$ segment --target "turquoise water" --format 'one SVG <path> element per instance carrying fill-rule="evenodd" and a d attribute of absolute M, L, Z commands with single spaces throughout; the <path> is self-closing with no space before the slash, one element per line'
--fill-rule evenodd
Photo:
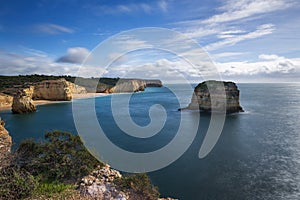
<path fill-rule="evenodd" d="M 200 125 L 196 138 L 188 150 L 176 161 L 164 169 L 149 173 L 153 183 L 159 187 L 162 195 L 186 200 L 205 199 L 300 199 L 300 85 L 296 84 L 239 84 L 238 86 L 241 91 L 241 104 L 246 112 L 227 116 L 221 137 L 211 153 L 203 159 L 198 159 L 198 153 L 207 129 L 210 119 L 210 114 L 201 114 Z M 181 115 L 178 111 L 179 103 L 176 97 L 166 87 L 161 88 L 147 88 L 145 92 L 133 94 L 130 103 L 130 112 L 134 122 L 143 126 L 147 125 L 150 121 L 148 111 L 151 105 L 160 104 L 165 107 L 167 114 L 167 120 L 163 129 L 159 134 L 147 139 L 137 139 L 123 133 L 117 127 L 112 116 L 110 106 L 110 96 L 96 98 L 96 108 L 98 119 L 110 140 L 124 149 L 135 152 L 148 152 L 161 148 L 174 138 Z M 77 133 L 73 120 L 71 103 L 58 103 L 40 106 L 37 113 L 21 115 L 13 115 L 8 111 L 0 112 L 1 117 L 6 121 L 6 127 L 10 132 L 16 145 L 24 139 L 31 138 L 41 140 L 45 132 L 57 129 Z M 182 86 L 178 85 L 180 102 L 189 103 L 192 91 L 180 90 Z M 188 120 L 194 120 L 198 112 L 185 111 L 182 116 Z"/>

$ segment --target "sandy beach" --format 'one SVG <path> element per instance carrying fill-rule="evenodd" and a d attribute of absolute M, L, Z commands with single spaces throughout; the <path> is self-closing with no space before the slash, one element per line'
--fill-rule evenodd
<path fill-rule="evenodd" d="M 85 94 L 73 94 L 72 97 L 73 95 L 73 100 L 76 99 L 92 98 L 94 97 L 105 96 L 109 94 L 103 93 L 87 93 Z M 51 104 L 56 103 L 65 102 L 69 102 L 67 101 L 58 101 L 42 100 L 35 100 L 33 101 L 36 106 L 39 105 Z M 11 110 L 11 105 L 4 105 L 0 106 L 0 111 L 7 110 Z"/>

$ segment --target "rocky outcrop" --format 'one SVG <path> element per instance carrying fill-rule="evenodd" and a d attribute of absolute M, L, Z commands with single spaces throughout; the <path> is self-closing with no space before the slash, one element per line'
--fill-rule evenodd
<path fill-rule="evenodd" d="M 146 87 L 162 87 L 162 81 L 157 79 L 158 80 L 152 79 L 154 80 L 144 80 L 146 85 Z"/>
<path fill-rule="evenodd" d="M 98 166 L 96 170 L 93 171 L 90 175 L 86 176 L 81 180 L 79 188 L 81 196 L 93 197 L 91 198 L 95 199 L 106 200 L 106 199 L 113 200 L 134 200 L 145 199 L 145 197 L 130 190 L 126 191 L 121 191 L 117 188 L 120 188 L 114 180 L 119 179 L 123 178 L 119 171 L 112 169 L 111 169 L 109 165 L 104 165 L 106 166 Z M 158 200 L 175 200 L 177 199 L 167 198 L 158 198 Z"/>
<path fill-rule="evenodd" d="M 72 90 L 69 86 L 71 84 L 64 79 L 59 79 L 57 80 L 48 80 L 39 82 L 34 84 L 34 92 L 32 98 L 35 100 L 43 100 L 62 101 L 68 101 L 72 100 Z"/>
<path fill-rule="evenodd" d="M 0 118 L 0 167 L 1 169 L 3 159 L 10 153 L 11 146 L 12 144 L 12 140 L 8 132 L 5 128 L 4 125 L 5 125 L 4 121 Z"/>
<path fill-rule="evenodd" d="M 133 92 L 144 91 L 146 87 L 162 87 L 162 82 L 159 80 L 155 80 L 135 79 L 114 79 L 104 78 L 99 80 L 99 83 L 97 88 L 97 92 L 102 93 L 131 93 Z"/>
<path fill-rule="evenodd" d="M 116 190 L 116 186 L 113 181 L 118 178 L 121 178 L 122 176 L 119 172 L 113 169 L 111 169 L 109 165 L 105 165 L 104 167 L 98 166 L 96 170 L 95 170 L 89 175 L 85 177 L 81 180 L 80 187 L 80 193 L 84 196 L 89 196 L 93 198 L 100 199 L 122 200 L 127 200 L 128 198 L 128 194 L 127 196 L 124 192 Z"/>
<path fill-rule="evenodd" d="M 34 112 L 36 111 L 36 107 L 33 102 L 32 97 L 34 91 L 34 87 L 33 86 L 29 86 L 31 87 L 20 89 L 17 93 L 13 98 L 12 108 L 12 112 L 15 113 L 27 113 Z"/>
<path fill-rule="evenodd" d="M 86 94 L 87 92 L 86 88 L 75 84 L 67 81 L 68 86 L 70 89 L 72 94 Z"/>
<path fill-rule="evenodd" d="M 239 96 L 239 91 L 235 83 L 229 82 L 210 80 L 210 81 L 206 81 L 199 84 L 195 87 L 191 102 L 188 107 L 183 109 L 195 110 L 206 111 L 204 112 L 219 111 L 229 113 L 244 112 L 240 105 Z M 226 97 L 220 96 L 224 93 L 224 89 L 225 91 Z M 225 104 L 223 100 L 226 100 Z M 213 98 L 210 97 L 213 95 Z"/>
<path fill-rule="evenodd" d="M 0 107 L 7 107 L 11 106 L 13 101 L 13 97 L 9 95 L 2 93 L 0 93 Z"/>
<path fill-rule="evenodd" d="M 117 83 L 116 85 L 111 88 L 108 89 L 108 93 L 124 93 L 133 92 L 144 91 L 146 86 L 146 83 L 142 80 L 129 80 L 123 81 L 121 78 Z"/>

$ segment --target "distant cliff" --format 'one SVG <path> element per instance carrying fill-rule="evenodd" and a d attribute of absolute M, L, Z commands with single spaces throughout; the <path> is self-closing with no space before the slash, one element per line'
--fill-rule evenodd
<path fill-rule="evenodd" d="M 64 79 L 60 79 L 56 80 L 48 80 L 40 82 L 34 84 L 34 90 L 32 98 L 35 100 L 53 100 L 55 101 L 64 100 L 68 101 L 72 99 L 72 95 L 71 90 L 66 80 Z"/>
<path fill-rule="evenodd" d="M 210 81 L 206 81 L 199 84 L 195 87 L 191 102 L 186 109 L 193 110 L 199 110 L 207 112 L 209 112 L 213 110 L 216 111 L 222 111 L 226 110 L 226 114 L 227 113 L 243 112 L 243 110 L 241 106 L 240 107 L 239 95 L 239 91 L 235 83 L 231 82 L 228 82 L 211 80 Z M 224 91 L 225 88 L 226 100 L 226 104 L 222 103 L 221 101 L 224 97 L 220 96 L 222 95 L 222 90 Z M 213 102 L 211 98 L 211 93 L 213 93 L 214 97 Z M 210 89 L 212 91 L 209 91 L 209 87 Z M 226 106 L 226 108 L 223 107 Z"/>
<path fill-rule="evenodd" d="M 117 78 L 99 78 L 101 79 L 93 78 L 77 78 L 75 83 L 86 88 L 88 92 L 107 93 L 121 93 L 134 92 L 143 91 L 147 87 L 162 87 L 162 82 L 159 80 L 143 79 L 139 79 Z M 98 86 L 95 88 L 96 84 Z"/>

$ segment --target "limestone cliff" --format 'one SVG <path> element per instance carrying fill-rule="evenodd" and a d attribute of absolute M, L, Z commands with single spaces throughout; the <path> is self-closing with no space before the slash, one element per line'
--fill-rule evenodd
<path fill-rule="evenodd" d="M 29 86 L 31 87 L 20 89 L 14 96 L 12 106 L 12 112 L 15 113 L 27 113 L 34 112 L 36 111 L 36 107 L 33 102 L 32 99 L 34 88 L 33 86 Z"/>
<path fill-rule="evenodd" d="M 146 87 L 146 83 L 142 80 L 130 80 L 122 81 L 124 80 L 119 80 L 116 85 L 109 89 L 108 88 L 108 93 L 122 93 L 133 92 L 144 91 L 145 87 Z"/>
<path fill-rule="evenodd" d="M 151 80 L 144 80 L 146 85 L 146 87 L 162 87 L 162 81 L 157 79 L 158 80 L 152 79 L 153 80 L 149 79 Z"/>
<path fill-rule="evenodd" d="M 32 98 L 35 100 L 44 100 L 63 101 L 68 101 L 72 100 L 72 89 L 68 86 L 71 84 L 64 79 L 59 79 L 57 80 L 48 80 L 39 82 L 34 84 L 34 92 Z"/>
<path fill-rule="evenodd" d="M 209 112 L 213 110 L 216 111 L 222 111 L 226 110 L 226 113 L 244 112 L 242 108 L 239 101 L 239 91 L 235 83 L 231 82 L 218 81 L 210 80 L 211 81 L 206 81 L 199 84 L 195 87 L 191 102 L 186 109 L 195 110 L 199 110 Z M 221 96 L 224 89 L 226 96 L 225 98 Z M 226 100 L 225 104 L 221 101 L 224 99 Z M 211 95 L 214 95 L 214 98 L 211 98 Z"/>
<path fill-rule="evenodd" d="M 9 95 L 2 93 L 0 93 L 0 107 L 7 107 L 11 106 L 13 101 L 13 97 Z"/>
<path fill-rule="evenodd" d="M 8 132 L 5 128 L 4 125 L 5 125 L 4 121 L 0 118 L 0 163 L 1 161 L 10 151 L 11 146 L 12 144 L 12 140 Z"/>
<path fill-rule="evenodd" d="M 86 94 L 87 92 L 86 88 L 75 84 L 67 81 L 67 84 L 69 88 L 70 89 L 72 94 Z"/>

